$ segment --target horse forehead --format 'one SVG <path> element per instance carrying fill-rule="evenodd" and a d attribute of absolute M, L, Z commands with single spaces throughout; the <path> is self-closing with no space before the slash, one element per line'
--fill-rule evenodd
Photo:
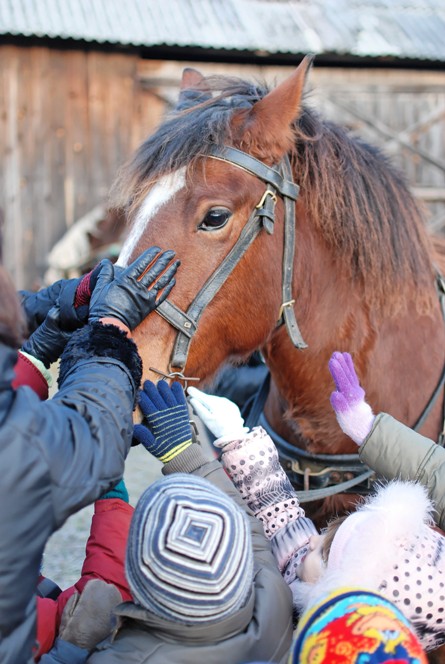
<path fill-rule="evenodd" d="M 126 266 L 132 254 L 136 248 L 142 236 L 150 221 L 165 204 L 173 198 L 175 194 L 185 186 L 186 178 L 186 166 L 175 171 L 162 176 L 149 191 L 141 203 L 137 212 L 129 234 L 123 245 L 118 259 L 117 264 L 121 266 Z"/>

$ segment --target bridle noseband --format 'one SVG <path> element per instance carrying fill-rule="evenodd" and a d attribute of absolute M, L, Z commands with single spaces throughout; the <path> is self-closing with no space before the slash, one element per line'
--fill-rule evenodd
<path fill-rule="evenodd" d="M 167 299 L 157 307 L 156 312 L 178 330 L 169 365 L 169 370 L 172 374 L 174 369 L 180 369 L 174 373 L 177 377 L 184 369 L 186 364 L 191 342 L 196 331 L 203 311 L 220 289 L 262 229 L 269 234 L 273 234 L 275 219 L 275 203 L 279 194 L 284 200 L 284 231 L 282 277 L 282 301 L 279 311 L 278 321 L 283 320 L 293 344 L 296 348 L 303 349 L 308 346 L 303 339 L 297 323 L 293 306 L 292 288 L 293 266 L 295 246 L 295 202 L 298 198 L 299 188 L 293 181 L 290 163 L 287 155 L 275 170 L 248 154 L 235 148 L 226 146 L 220 147 L 215 146 L 208 156 L 238 167 L 257 177 L 266 183 L 267 187 L 260 201 L 253 210 L 238 239 L 227 255 L 202 287 L 185 313 Z"/>

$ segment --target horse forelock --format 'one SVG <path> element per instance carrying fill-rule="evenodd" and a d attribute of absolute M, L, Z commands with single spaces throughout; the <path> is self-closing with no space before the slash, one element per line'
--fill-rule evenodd
<path fill-rule="evenodd" d="M 201 93 L 194 90 L 181 92 L 179 105 L 170 112 L 155 132 L 142 143 L 131 160 L 122 170 L 114 186 L 113 205 L 129 208 L 133 211 L 138 208 L 145 195 L 148 187 L 165 174 L 192 165 L 198 158 L 207 156 L 215 145 L 223 145 L 231 142 L 232 128 L 231 123 L 234 115 L 241 110 L 248 109 L 268 92 L 266 86 L 250 83 L 237 78 L 218 76 L 205 78 L 206 87 L 214 94 Z"/>

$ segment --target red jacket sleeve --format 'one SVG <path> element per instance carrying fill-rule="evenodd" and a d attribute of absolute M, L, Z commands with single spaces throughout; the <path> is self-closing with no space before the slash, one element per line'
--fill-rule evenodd
<path fill-rule="evenodd" d="M 37 605 L 37 640 L 39 644 L 38 652 L 35 658 L 37 662 L 42 655 L 50 650 L 58 633 L 62 612 L 69 598 L 75 592 L 81 593 L 89 580 L 98 578 L 115 585 L 121 593 L 123 601 L 128 601 L 132 599 L 125 576 L 125 554 L 129 528 L 134 509 L 127 503 L 119 499 L 105 499 L 96 501 L 89 536 L 86 547 L 86 554 L 82 569 L 81 578 L 71 587 L 62 592 L 56 600 L 38 598 Z"/>
<path fill-rule="evenodd" d="M 125 576 L 125 557 L 129 528 L 134 508 L 127 503 L 119 499 L 105 499 L 96 501 L 94 514 L 86 550 L 86 555 L 82 569 L 81 579 L 75 584 L 76 591 L 81 592 L 90 579 L 99 578 L 108 583 L 112 583 L 118 588 L 124 601 L 131 601 L 132 599 Z"/>

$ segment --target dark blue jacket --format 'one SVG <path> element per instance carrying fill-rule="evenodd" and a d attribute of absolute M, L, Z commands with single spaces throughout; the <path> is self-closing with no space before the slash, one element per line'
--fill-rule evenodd
<path fill-rule="evenodd" d="M 50 400 L 42 403 L 30 388 L 24 387 L 14 390 L 11 386 L 17 354 L 10 348 L 0 343 L 0 503 L 2 514 L 0 521 L 0 663 L 5 664 L 24 664 L 32 661 L 32 649 L 35 637 L 35 591 L 44 547 L 51 534 L 61 526 L 70 515 L 95 500 L 123 476 L 125 458 L 130 448 L 133 428 L 132 413 L 141 375 L 141 361 L 134 343 L 116 327 L 93 323 L 74 333 L 62 356 L 59 378 L 59 392 Z"/>

